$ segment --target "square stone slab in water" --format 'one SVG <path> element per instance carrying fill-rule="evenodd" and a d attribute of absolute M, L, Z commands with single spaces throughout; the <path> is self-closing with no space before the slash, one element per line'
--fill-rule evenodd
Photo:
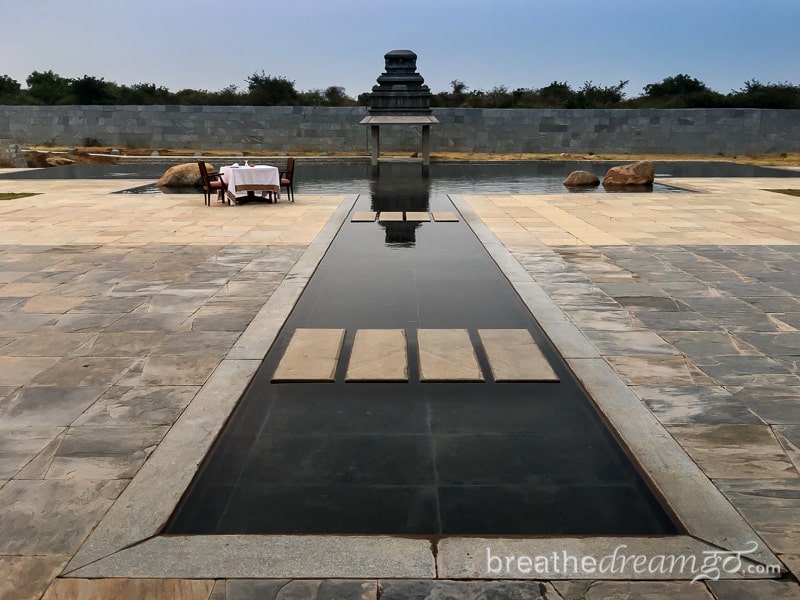
<path fill-rule="evenodd" d="M 377 215 L 377 213 L 372 211 L 363 211 L 359 212 L 355 212 L 351 218 L 351 222 L 374 222 Z"/>
<path fill-rule="evenodd" d="M 434 221 L 439 222 L 458 222 L 459 220 L 456 214 L 452 212 L 448 211 L 442 212 L 433 212 L 432 214 Z"/>
<path fill-rule="evenodd" d="M 420 381 L 483 381 L 484 379 L 476 357 L 468 331 L 464 329 L 419 329 L 417 333 L 419 353 L 420 373 Z"/>
<path fill-rule="evenodd" d="M 379 217 L 379 221 L 384 222 L 400 222 L 404 221 L 402 212 L 380 212 Z"/>
<path fill-rule="evenodd" d="M 428 212 L 420 211 L 408 211 L 405 213 L 406 221 L 409 222 L 430 222 L 430 216 Z"/>
<path fill-rule="evenodd" d="M 405 331 L 401 329 L 361 329 L 356 331 L 351 355 L 346 376 L 346 381 L 408 381 L 407 353 L 407 345 Z"/>
<path fill-rule="evenodd" d="M 522 381 L 559 381 L 558 377 L 527 329 L 480 329 L 479 334 L 488 358 L 495 381 L 499 382 Z"/>
<path fill-rule="evenodd" d="M 322 381 L 333 382 L 345 331 L 344 329 L 303 329 L 296 329 L 288 346 L 273 376 L 272 382 Z"/>

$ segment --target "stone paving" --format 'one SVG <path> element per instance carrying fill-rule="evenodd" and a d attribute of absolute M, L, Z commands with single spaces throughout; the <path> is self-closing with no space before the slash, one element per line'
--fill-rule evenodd
<path fill-rule="evenodd" d="M 44 192 L 38 196 L 1 203 L 0 311 L 0 598 L 38 598 L 123 490 L 275 290 L 338 205 L 343 197 L 306 197 L 294 204 L 202 207 L 195 195 L 155 196 L 109 195 L 112 190 L 134 186 L 141 182 L 6 181 L 3 189 Z"/>
<path fill-rule="evenodd" d="M 300 196 L 295 204 L 202 207 L 199 196 L 113 196 L 109 192 L 138 184 L 115 181 L 4 181 L 4 191 L 45 192 L 39 196 L 0 204 L 0 598 L 162 598 L 232 600 L 256 598 L 699 598 L 800 598 L 800 588 L 792 574 L 778 580 L 689 582 L 364 580 L 130 579 L 56 578 L 159 444 L 344 198 Z M 788 186 L 789 181 L 694 179 L 680 182 L 707 193 L 691 195 L 635 195 L 470 196 L 464 198 L 794 574 L 800 574 L 800 202 L 759 189 Z"/>

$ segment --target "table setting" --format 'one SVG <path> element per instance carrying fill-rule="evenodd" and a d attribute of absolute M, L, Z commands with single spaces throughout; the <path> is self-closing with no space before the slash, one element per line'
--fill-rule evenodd
<path fill-rule="evenodd" d="M 270 201 L 277 200 L 280 194 L 280 173 L 277 167 L 265 165 L 257 165 L 246 162 L 242 165 L 235 163 L 233 165 L 221 167 L 219 171 L 221 176 L 227 187 L 226 198 L 230 205 L 234 205 L 243 200 L 256 199 L 256 192 L 261 192 L 261 198 L 266 198 Z M 241 195 L 246 193 L 246 197 L 240 198 Z"/>

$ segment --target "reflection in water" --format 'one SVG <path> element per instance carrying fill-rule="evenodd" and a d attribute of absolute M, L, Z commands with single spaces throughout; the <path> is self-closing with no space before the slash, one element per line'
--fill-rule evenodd
<path fill-rule="evenodd" d="M 378 172 L 374 172 L 370 183 L 371 201 L 371 209 L 376 212 L 429 212 L 430 178 L 425 176 L 420 172 L 419 165 L 384 164 Z M 416 240 L 416 229 L 422 224 L 418 222 L 397 221 L 399 222 L 380 222 L 385 231 L 385 244 L 395 246 L 413 246 Z"/>

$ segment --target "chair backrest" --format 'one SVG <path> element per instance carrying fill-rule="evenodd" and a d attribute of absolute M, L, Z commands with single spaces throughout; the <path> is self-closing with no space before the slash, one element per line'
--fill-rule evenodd
<path fill-rule="evenodd" d="M 295 161 L 294 157 L 288 157 L 287 160 L 287 164 L 285 174 L 286 178 L 291 181 L 293 180 L 293 174 Z"/>
<path fill-rule="evenodd" d="M 210 186 L 210 179 L 206 165 L 206 163 L 202 160 L 198 160 L 198 166 L 200 171 L 202 183 L 203 186 L 206 187 Z"/>

